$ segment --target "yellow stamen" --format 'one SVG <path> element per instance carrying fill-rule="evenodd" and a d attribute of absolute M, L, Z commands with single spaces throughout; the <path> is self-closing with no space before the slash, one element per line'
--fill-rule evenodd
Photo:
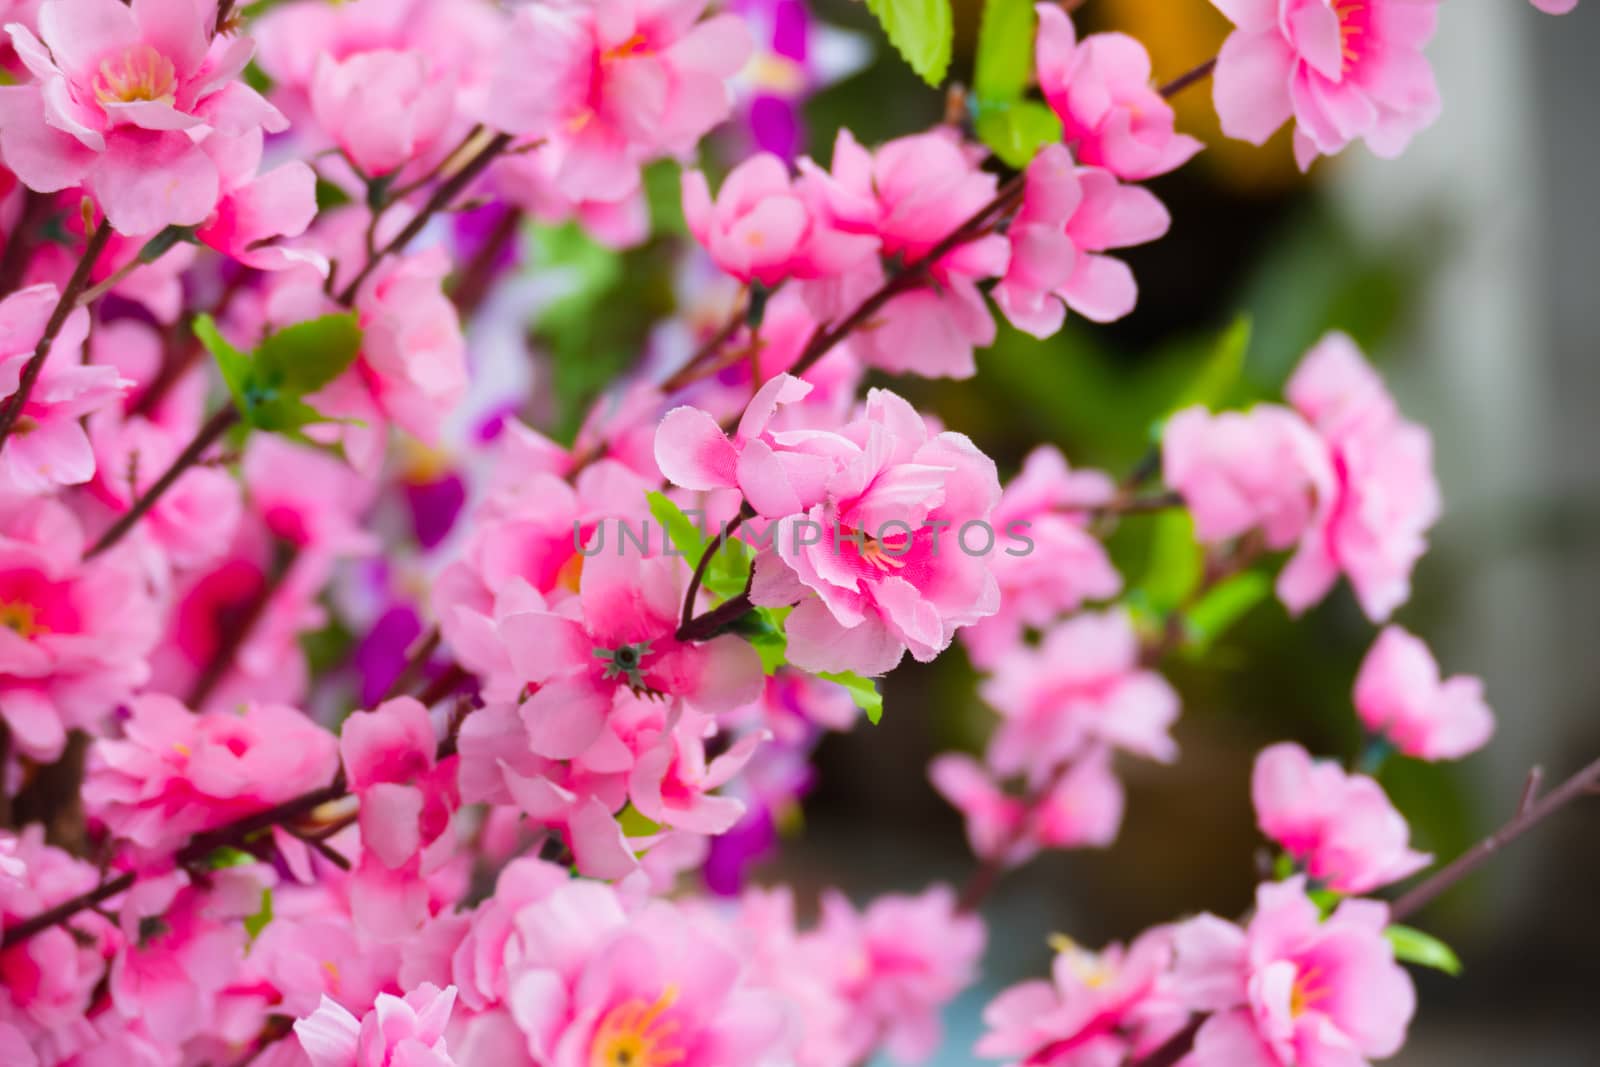
<path fill-rule="evenodd" d="M 25 639 L 31 639 L 40 634 L 49 632 L 49 627 L 39 620 L 37 609 L 33 604 L 22 602 L 0 602 L 0 624 L 10 629 Z"/>
<path fill-rule="evenodd" d="M 676 1000 L 678 990 L 670 984 L 653 1004 L 638 999 L 630 1000 L 614 1008 L 603 1017 L 591 1043 L 589 1067 L 675 1067 L 687 1058 L 686 1048 L 671 1039 L 682 1028 L 678 1020 L 662 1018 Z"/>
<path fill-rule="evenodd" d="M 95 96 L 104 104 L 152 101 L 174 104 L 178 80 L 173 63 L 150 45 L 142 43 L 131 47 L 120 55 L 103 59 L 94 82 Z"/>

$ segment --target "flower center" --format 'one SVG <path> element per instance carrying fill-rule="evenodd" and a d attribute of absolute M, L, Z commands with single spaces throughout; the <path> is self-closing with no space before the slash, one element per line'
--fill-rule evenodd
<path fill-rule="evenodd" d="M 636 33 L 631 37 L 618 45 L 604 52 L 601 57 L 602 62 L 610 61 L 648 54 L 650 50 L 645 35 L 641 33 Z"/>
<path fill-rule="evenodd" d="M 614 649 L 595 648 L 591 651 L 595 657 L 606 661 L 602 677 L 608 681 L 624 677 L 628 686 L 637 692 L 647 690 L 641 670 L 643 660 L 651 653 L 651 641 L 622 645 Z"/>
<path fill-rule="evenodd" d="M 675 1020 L 661 1018 L 677 998 L 677 988 L 670 985 L 652 1005 L 638 999 L 630 1000 L 614 1008 L 603 1017 L 591 1044 L 589 1067 L 673 1067 L 686 1059 L 687 1054 L 682 1045 L 672 1040 L 681 1025 Z"/>
<path fill-rule="evenodd" d="M 892 552 L 886 549 L 881 541 L 868 537 L 859 552 L 861 559 L 879 571 L 901 570 L 906 566 L 906 561 L 902 558 L 907 550 L 905 545 Z"/>
<path fill-rule="evenodd" d="M 1336 0 L 1334 9 L 1339 18 L 1343 71 L 1348 72 L 1362 57 L 1362 40 L 1368 33 L 1370 18 L 1367 0 Z"/>
<path fill-rule="evenodd" d="M 175 69 L 171 61 L 150 45 L 141 43 L 130 47 L 120 54 L 102 60 L 93 84 L 96 97 L 103 104 L 155 101 L 173 105 L 176 96 L 177 80 Z"/>
<path fill-rule="evenodd" d="M 39 634 L 49 632 L 49 627 L 39 621 L 37 607 L 29 602 L 0 602 L 0 624 L 10 629 L 25 639 L 31 639 Z"/>
<path fill-rule="evenodd" d="M 1316 965 L 1298 973 L 1290 992 L 1290 1012 L 1292 1017 L 1299 1018 L 1307 1011 L 1316 1007 L 1329 993 L 1323 981 L 1322 969 Z"/>

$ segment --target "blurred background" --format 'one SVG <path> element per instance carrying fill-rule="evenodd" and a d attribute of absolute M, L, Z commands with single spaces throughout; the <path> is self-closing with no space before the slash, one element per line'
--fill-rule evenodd
<path fill-rule="evenodd" d="M 1219 139 L 1206 86 L 1178 98 L 1179 127 L 1208 141 L 1206 153 L 1153 186 L 1175 217 L 1169 237 L 1127 256 L 1142 286 L 1138 311 L 1112 328 L 1070 327 L 1048 344 L 1005 333 L 972 382 L 895 384 L 997 457 L 1007 477 L 1034 443 L 1055 442 L 1073 463 L 1125 474 L 1148 448 L 1150 426 L 1188 385 L 1234 316 L 1248 314 L 1254 330 L 1234 404 L 1275 395 L 1295 361 L 1329 327 L 1351 332 L 1388 377 L 1406 413 L 1432 428 L 1447 509 L 1398 621 L 1431 642 L 1446 672 L 1483 675 L 1501 727 L 1490 748 L 1462 764 L 1436 768 L 1392 760 L 1382 781 L 1413 823 L 1416 846 L 1448 859 L 1510 816 L 1532 764 L 1554 781 L 1600 753 L 1600 428 L 1593 417 L 1600 343 L 1600 214 L 1594 207 L 1600 135 L 1600 7 L 1593 0 L 1565 19 L 1541 16 L 1523 0 L 1447 2 L 1431 53 L 1445 102 L 1444 115 L 1399 162 L 1383 163 L 1358 146 L 1300 176 L 1285 136 L 1261 149 Z M 1233 916 L 1249 905 L 1259 846 L 1247 797 L 1251 758 L 1267 742 L 1296 738 L 1318 753 L 1346 756 L 1359 743 L 1349 699 L 1356 666 L 1375 634 L 1344 588 L 1294 627 L 1274 601 L 1261 604 L 1203 661 L 1168 670 L 1185 699 L 1177 766 L 1122 765 L 1131 795 L 1122 835 L 1110 851 L 1049 855 L 1007 879 L 984 907 L 991 933 L 986 984 L 955 1006 L 941 1065 L 970 1064 L 982 1004 L 1005 984 L 1047 972 L 1051 931 L 1096 946 L 1199 908 Z M 1453 943 L 1467 965 L 1459 979 L 1421 972 L 1422 1008 L 1400 1065 L 1600 1064 L 1594 995 L 1600 990 L 1600 797 L 1541 829 L 1423 915 L 1419 923 Z M 891 677 L 884 723 L 826 739 L 800 829 L 756 877 L 793 882 L 805 902 L 827 884 L 860 896 L 964 879 L 972 866 L 958 818 L 926 784 L 927 760 L 942 750 L 979 748 L 993 717 L 974 700 L 972 672 L 957 648 L 929 668 L 910 664 Z M 886 48 L 807 103 L 804 138 L 823 160 L 840 124 L 871 142 L 937 122 L 944 105 Z M 1160 81 L 1213 55 L 1228 25 L 1205 0 L 1092 0 L 1075 17 L 1082 29 L 1121 28 L 1148 43 Z M 1112 544 L 1132 581 L 1149 554 L 1149 520 L 1128 519 Z M 968 77 L 980 4 L 959 0 L 955 80 Z M 814 9 L 827 21 L 881 42 L 858 4 L 825 2 Z"/>

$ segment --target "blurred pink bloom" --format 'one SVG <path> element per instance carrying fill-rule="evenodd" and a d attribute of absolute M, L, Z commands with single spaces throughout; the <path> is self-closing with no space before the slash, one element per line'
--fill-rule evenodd
<path fill-rule="evenodd" d="M 1175 928 L 1174 990 L 1193 1010 L 1214 1012 L 1200 1029 L 1192 1052 L 1181 1062 L 1186 1067 L 1291 1067 L 1298 1064 L 1347 1064 L 1354 1067 L 1398 1052 L 1415 1008 L 1415 989 L 1383 934 L 1389 919 L 1388 906 L 1372 900 L 1346 900 L 1324 921 L 1317 905 L 1306 896 L 1304 877 L 1266 884 L 1258 888 L 1255 914 L 1245 929 L 1211 915 L 1202 915 Z"/>
<path fill-rule="evenodd" d="M 873 235 L 844 233 L 831 227 L 824 218 L 817 217 L 793 183 L 786 164 L 775 155 L 762 153 L 743 161 L 727 175 L 713 202 L 705 177 L 698 169 L 683 174 L 682 203 L 689 229 L 721 269 L 744 283 L 757 282 L 770 288 L 785 280 L 827 278 L 858 266 L 876 251 L 877 241 Z"/>
<path fill-rule="evenodd" d="M 1181 410 L 1167 419 L 1162 434 L 1163 473 L 1166 483 L 1182 495 L 1194 521 L 1196 539 L 1211 545 L 1231 540 L 1259 527 L 1269 549 L 1285 549 L 1300 540 L 1316 515 L 1318 504 L 1333 492 L 1334 474 L 1324 443 L 1297 413 L 1278 405 L 1260 404 L 1247 411 L 1212 414 L 1198 406 Z"/>
<path fill-rule="evenodd" d="M 369 712 L 357 712 L 345 720 L 339 741 L 347 781 L 360 802 L 361 856 L 350 886 L 352 913 L 358 931 L 379 940 L 398 940 L 412 935 L 428 915 L 428 891 L 424 879 L 451 857 L 455 842 L 450 823 L 460 803 L 456 788 L 455 761 L 437 762 L 435 733 L 427 709 L 415 699 L 403 697 L 385 702 Z"/>
<path fill-rule="evenodd" d="M 936 886 L 916 896 L 894 895 L 879 897 L 863 912 L 858 912 L 843 895 L 830 891 L 822 897 L 822 916 L 816 935 L 840 963 L 837 992 L 851 1009 L 845 1038 L 857 1051 L 844 1062 L 858 1062 L 880 1046 L 901 1063 L 921 1062 L 936 1053 L 943 1033 L 940 1015 L 949 1002 L 975 981 L 987 936 L 981 918 L 957 911 L 955 894 L 946 886 Z"/>
<path fill-rule="evenodd" d="M 1459 759 L 1483 747 L 1495 729 L 1494 717 L 1484 698 L 1482 681 L 1476 677 L 1459 675 L 1444 679 L 1425 642 L 1392 624 L 1383 630 L 1363 661 L 1355 684 L 1354 703 L 1364 726 L 1406 755 L 1427 760 Z"/>
<path fill-rule="evenodd" d="M 89 331 L 89 311 L 79 308 L 69 314 L 0 455 L 0 492 L 43 494 L 60 486 L 83 484 L 95 475 L 95 454 L 82 422 L 85 416 L 114 404 L 132 384 L 111 367 L 82 364 L 82 348 Z M 26 288 L 0 300 L 0 403 L 17 394 L 25 367 L 29 363 L 60 296 L 55 286 L 46 284 Z"/>
<path fill-rule="evenodd" d="M 1025 628 L 1042 628 L 1064 614 L 1076 611 L 1087 601 L 1107 600 L 1121 591 L 1122 577 L 1111 563 L 1103 544 L 1088 528 L 1090 510 L 1111 500 L 1116 488 L 1110 478 L 1097 470 L 1070 470 L 1064 457 L 1056 447 L 1045 445 L 1029 454 L 1020 473 L 1007 484 L 990 521 L 1007 546 L 994 556 L 993 569 L 1001 594 L 998 612 L 961 631 L 961 638 L 975 666 L 991 668 L 1022 640 Z"/>
<path fill-rule="evenodd" d="M 253 509 L 276 539 L 297 548 L 335 555 L 364 555 L 377 550 L 377 538 L 362 526 L 364 513 L 374 497 L 376 486 L 327 453 L 274 434 L 254 434 L 248 440 L 240 469 Z"/>
<path fill-rule="evenodd" d="M 0 90 L 0 155 L 30 188 L 50 193 L 85 181 L 116 231 L 134 236 L 154 233 L 169 225 L 199 225 L 212 213 L 220 193 L 218 168 L 202 144 L 213 133 L 236 135 L 254 129 L 283 130 L 286 118 L 237 78 L 254 50 L 249 38 L 212 35 L 216 0 L 140 0 L 130 6 L 114 0 L 46 0 L 39 10 L 39 37 L 18 24 L 11 32 L 18 55 L 38 81 Z"/>
<path fill-rule="evenodd" d="M 268 808 L 330 782 L 338 766 L 337 740 L 296 708 L 272 704 L 247 705 L 241 712 L 194 713 L 170 697 L 152 694 L 133 699 L 121 740 L 102 740 L 93 748 L 90 770 L 83 789 L 86 809 L 119 837 L 152 854 L 177 848 L 192 835 Z"/>
<path fill-rule="evenodd" d="M 884 257 L 904 263 L 918 263 L 995 197 L 996 177 L 978 168 L 979 155 L 944 130 L 899 138 L 869 152 L 842 128 L 835 143 L 831 172 L 804 158 L 800 185 L 816 216 L 841 231 L 878 237 Z M 896 295 L 874 317 L 872 327 L 855 335 L 853 348 L 865 363 L 890 372 L 965 378 L 976 372 L 972 349 L 993 343 L 996 327 L 978 284 L 1005 273 L 1010 249 L 1005 238 L 993 233 L 960 244 L 928 267 L 926 285 Z M 836 319 L 850 312 L 886 281 L 882 262 L 869 258 L 861 268 L 835 278 L 806 284 L 807 297 L 819 319 Z"/>
<path fill-rule="evenodd" d="M 1295 122 L 1295 156 L 1304 170 L 1320 155 L 1335 155 L 1355 139 L 1364 139 L 1375 154 L 1390 159 L 1402 154 L 1413 136 L 1438 118 L 1440 103 L 1434 77 L 1422 50 L 1433 35 L 1439 0 L 1211 0 L 1236 27 L 1219 52 L 1214 77 L 1214 101 L 1225 134 L 1260 145 L 1291 117 Z"/>
<path fill-rule="evenodd" d="M 1410 596 L 1410 572 L 1426 549 L 1426 531 L 1439 518 L 1440 496 L 1433 469 L 1431 437 L 1425 428 L 1403 418 L 1380 378 L 1347 335 L 1331 332 L 1306 354 L 1285 388 L 1290 403 L 1311 423 L 1328 448 L 1335 476 L 1333 491 L 1320 501 L 1312 525 L 1278 579 L 1278 595 L 1294 614 L 1323 598 L 1342 573 L 1350 582 L 1367 616 L 1381 622 Z"/>
<path fill-rule="evenodd" d="M 359 1020 L 337 1002 L 325 996 L 315 1012 L 293 1023 L 295 1034 L 312 1067 L 455 1067 L 456 1061 L 450 1055 L 443 1038 L 456 998 L 455 987 L 440 988 L 424 983 L 401 998 L 388 993 L 378 995 L 374 1007 Z"/>
<path fill-rule="evenodd" d="M 871 676 L 887 672 L 909 651 L 917 661 L 928 662 L 949 646 L 957 630 L 995 612 L 999 596 L 990 561 L 999 538 L 988 521 L 1000 494 L 994 463 L 963 434 L 931 432 L 925 420 L 902 398 L 884 389 L 869 391 L 862 415 L 834 433 L 802 434 L 794 447 L 832 458 L 837 470 L 827 480 L 824 498 L 767 527 L 774 546 L 758 555 L 751 597 L 757 605 L 796 606 L 785 622 L 790 663 L 809 671 L 852 671 Z M 970 546 L 973 525 L 981 527 L 986 537 Z"/>
<path fill-rule="evenodd" d="M 1040 794 L 1026 798 L 1005 792 L 979 762 L 965 755 L 946 754 L 932 761 L 929 775 L 937 791 L 965 816 L 968 839 L 974 854 L 984 859 L 998 859 L 1011 867 L 1020 866 L 1045 849 L 1102 848 L 1112 844 L 1120 828 L 1125 800 L 1122 786 L 1110 768 L 1109 752 L 1099 748 L 1061 770 Z"/>
<path fill-rule="evenodd" d="M 704 743 L 706 728 L 695 714 L 686 714 L 639 755 L 629 775 L 629 797 L 634 807 L 644 816 L 660 825 L 705 835 L 716 835 L 728 831 L 745 811 L 744 803 L 732 797 L 712 795 L 712 791 L 728 783 L 750 760 L 759 745 L 770 737 L 764 730 L 743 737 L 714 759 L 707 761 Z"/>
<path fill-rule="evenodd" d="M 744 1067 L 754 1063 L 781 1062 L 786 1025 L 779 1001 L 743 982 L 741 961 L 722 932 L 665 900 L 649 900 L 630 913 L 614 888 L 593 882 L 569 881 L 516 914 L 519 957 L 510 967 L 509 1008 L 535 1064 L 660 1064 L 675 1067 Z"/>
<path fill-rule="evenodd" d="M 1151 242 L 1167 232 L 1171 216 L 1156 197 L 1143 187 L 1121 184 L 1109 170 L 1076 165 L 1066 146 L 1050 144 L 1029 163 L 1023 202 L 1008 230 L 1011 252 L 1004 276 L 993 291 L 994 300 L 1013 325 L 1039 338 L 1051 336 L 1062 327 L 1068 307 L 1095 322 L 1108 322 L 1126 316 L 1135 306 L 1138 288 L 1127 265 L 1103 254 L 1108 250 Z"/>
<path fill-rule="evenodd" d="M 1252 778 L 1252 797 L 1261 832 L 1284 848 L 1313 880 L 1341 894 L 1363 895 L 1412 875 L 1430 863 L 1432 857 L 1410 850 L 1408 825 L 1375 780 L 1364 775 L 1347 774 L 1334 760 L 1313 760 L 1301 746 L 1284 742 L 1267 748 L 1258 755 Z"/>
<path fill-rule="evenodd" d="M 87 562 L 81 558 L 87 543 L 77 519 L 58 500 L 13 500 L 0 504 L 0 709 L 17 750 L 40 762 L 53 762 L 61 753 L 69 728 L 99 733 L 101 719 L 151 675 L 147 658 L 158 635 L 160 612 L 136 559 L 121 547 Z"/>
<path fill-rule="evenodd" d="M 1099 33 L 1077 41 L 1071 18 L 1059 5 L 1039 3 L 1036 59 L 1039 82 L 1045 98 L 1063 123 L 1063 138 L 1080 164 L 1104 168 L 1122 180 L 1137 181 L 1162 175 L 1182 165 L 1203 147 L 1198 140 L 1175 132 L 1174 111 L 1153 86 L 1149 54 L 1140 42 L 1122 33 Z"/>
<path fill-rule="evenodd" d="M 1534 6 L 1547 14 L 1560 15 L 1569 13 L 1577 8 L 1578 0 L 1531 0 Z"/>
<path fill-rule="evenodd" d="M 1140 668 L 1140 640 L 1124 610 L 1077 614 L 1046 632 L 1037 648 L 1018 646 L 979 687 L 982 698 L 999 712 L 1002 721 L 987 750 L 990 767 L 1004 775 L 1025 774 L 1036 785 L 1048 780 L 1052 771 L 1100 744 L 1166 763 L 1176 758 L 1178 749 L 1168 733 L 1179 712 L 1178 695 L 1159 673 Z"/>
<path fill-rule="evenodd" d="M 708 0 L 668 0 L 662 4 L 633 0 L 600 0 L 596 3 L 567 2 L 520 6 L 506 30 L 487 104 L 486 122 L 492 127 L 530 139 L 544 139 L 555 162 L 557 187 L 574 198 L 620 199 L 638 185 L 640 164 L 656 157 L 687 153 L 704 134 L 728 116 L 732 105 L 727 80 L 739 71 L 753 48 L 749 34 L 737 16 L 723 13 L 701 20 Z"/>
<path fill-rule="evenodd" d="M 423 52 L 375 49 L 340 59 L 324 54 L 318 58 L 310 88 L 311 104 L 318 124 L 328 133 L 363 175 L 369 178 L 383 177 L 428 154 L 441 139 L 454 114 L 456 93 L 453 77 L 434 75 Z"/>
<path fill-rule="evenodd" d="M 1141 1060 L 1166 1043 L 1183 1027 L 1189 1015 L 1188 1007 L 1172 994 L 1166 974 L 1172 960 L 1172 930 L 1159 926 L 1144 933 L 1126 947 L 1113 943 L 1097 954 L 1070 942 L 1059 948 L 1052 964 L 1052 979 L 1027 981 L 1002 992 L 984 1010 L 984 1021 L 989 1029 L 974 1049 L 980 1057 L 1008 1060 L 1008 1067 L 1100 1067 Z"/>

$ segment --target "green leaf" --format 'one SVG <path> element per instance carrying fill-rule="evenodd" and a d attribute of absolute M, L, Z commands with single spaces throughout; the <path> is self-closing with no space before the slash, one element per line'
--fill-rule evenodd
<path fill-rule="evenodd" d="M 786 652 L 787 643 L 784 628 L 785 619 L 792 609 L 788 607 L 776 608 L 759 608 L 742 616 L 729 625 L 729 629 L 748 640 L 760 656 L 765 674 L 771 676 L 787 663 Z"/>
<path fill-rule="evenodd" d="M 1462 965 L 1457 955 L 1446 943 L 1417 929 L 1401 925 L 1391 925 L 1384 932 L 1393 949 L 1397 960 L 1442 971 L 1455 977 L 1461 973 Z"/>
<path fill-rule="evenodd" d="M 218 870 L 248 865 L 258 862 L 257 857 L 238 848 L 224 845 L 216 848 L 205 859 L 205 866 L 211 870 Z"/>
<path fill-rule="evenodd" d="M 1032 68 L 1036 16 L 1032 0 L 986 0 L 979 29 L 973 89 L 980 106 L 1020 99 L 1025 91 Z"/>
<path fill-rule="evenodd" d="M 1022 100 L 981 112 L 976 123 L 976 131 L 980 139 L 1006 164 L 1018 169 L 1025 168 L 1043 146 L 1061 141 L 1063 133 L 1061 121 L 1047 105 L 1037 101 Z"/>
<path fill-rule="evenodd" d="M 1235 389 L 1242 376 L 1252 331 L 1251 318 L 1247 315 L 1240 315 L 1220 336 L 1197 374 L 1172 404 L 1171 412 L 1198 405 L 1213 409 L 1221 405 Z"/>
<path fill-rule="evenodd" d="M 1171 510 L 1156 516 L 1145 574 L 1135 592 L 1143 607 L 1162 618 L 1181 607 L 1198 586 L 1203 576 L 1203 552 L 1194 537 L 1192 519 L 1186 510 Z"/>
<path fill-rule="evenodd" d="M 235 404 L 243 415 L 248 417 L 250 409 L 249 386 L 253 370 L 251 358 L 231 345 L 221 334 L 210 315 L 202 314 L 195 319 L 193 329 L 195 336 L 213 357 Z"/>
<path fill-rule="evenodd" d="M 273 919 L 273 894 L 271 888 L 267 888 L 262 891 L 261 904 L 259 910 L 254 914 L 244 919 L 244 926 L 251 944 Z"/>
<path fill-rule="evenodd" d="M 321 389 L 349 367 L 359 352 L 362 341 L 362 332 L 353 313 L 342 313 L 322 317 L 290 326 L 267 337 L 255 351 L 261 379 L 270 386 L 280 388 L 298 397 Z"/>
<path fill-rule="evenodd" d="M 880 721 L 883 711 L 883 698 L 874 679 L 866 678 L 851 672 L 838 672 L 836 673 L 818 673 L 818 677 L 841 686 L 847 690 L 856 706 L 864 712 L 871 723 L 876 726 Z"/>
<path fill-rule="evenodd" d="M 682 165 L 672 160 L 660 160 L 645 167 L 642 173 L 644 190 L 654 233 L 667 235 L 686 236 L 688 231 L 682 208 L 681 183 Z"/>
<path fill-rule="evenodd" d="M 624 835 L 630 838 L 647 837 L 661 832 L 662 826 L 640 812 L 629 802 L 617 816 L 617 821 Z"/>
<path fill-rule="evenodd" d="M 1246 571 L 1221 582 L 1209 591 L 1185 613 L 1187 634 L 1193 650 L 1197 652 L 1204 652 L 1234 624 L 1257 605 L 1271 595 L 1272 583 L 1267 576 L 1257 571 Z"/>
<path fill-rule="evenodd" d="M 647 496 L 649 510 L 675 548 L 688 560 L 691 567 L 696 565 L 707 543 L 701 528 L 690 519 L 671 499 L 659 492 L 649 492 Z"/>
<path fill-rule="evenodd" d="M 194 228 L 169 225 L 146 242 L 137 255 L 138 261 L 145 264 L 153 264 L 179 243 L 196 241 Z"/>
<path fill-rule="evenodd" d="M 889 40 L 907 63 L 925 82 L 936 88 L 943 82 L 950 63 L 953 43 L 953 20 L 950 0 L 867 0 L 867 7 L 882 25 Z"/>

